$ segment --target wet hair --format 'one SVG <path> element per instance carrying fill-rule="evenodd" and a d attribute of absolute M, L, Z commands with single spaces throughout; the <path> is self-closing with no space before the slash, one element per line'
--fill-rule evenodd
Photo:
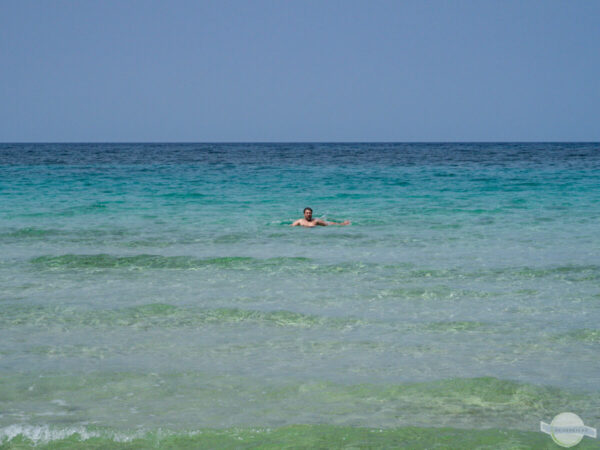
<path fill-rule="evenodd" d="M 312 214 L 313 211 L 312 208 L 308 207 L 306 207 L 305 209 L 304 207 L 303 213 L 307 211 L 305 210 L 310 210 Z"/>

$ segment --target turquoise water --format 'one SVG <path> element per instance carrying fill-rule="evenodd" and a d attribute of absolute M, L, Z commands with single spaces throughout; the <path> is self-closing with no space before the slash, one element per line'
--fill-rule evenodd
<path fill-rule="evenodd" d="M 539 432 L 539 424 L 566 410 L 577 413 L 588 426 L 600 427 L 600 146 L 596 144 L 541 144 L 1 144 L 0 155 L 0 440 L 7 447 L 36 443 L 51 446 L 120 445 L 124 448 L 165 447 L 315 446 L 449 448 L 554 448 L 550 437 Z M 348 227 L 291 228 L 305 206 L 313 207 L 315 217 L 352 222 Z M 580 447 L 597 448 L 598 441 L 585 437 Z"/>

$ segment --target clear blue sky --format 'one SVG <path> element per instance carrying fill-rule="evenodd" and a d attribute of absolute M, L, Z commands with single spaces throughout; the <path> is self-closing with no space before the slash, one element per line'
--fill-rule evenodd
<path fill-rule="evenodd" d="M 257 0 L 235 1 L 68 1 L 0 0 L 0 142 L 218 141 L 600 141 L 600 0 L 402 1 L 311 1 Z"/>

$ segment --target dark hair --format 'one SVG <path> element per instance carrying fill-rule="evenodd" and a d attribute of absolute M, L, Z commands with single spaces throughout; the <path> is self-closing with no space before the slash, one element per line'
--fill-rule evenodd
<path fill-rule="evenodd" d="M 303 213 L 307 211 L 305 210 L 311 210 L 309 211 L 313 212 L 312 208 L 308 207 L 306 207 L 305 209 L 304 207 Z"/>

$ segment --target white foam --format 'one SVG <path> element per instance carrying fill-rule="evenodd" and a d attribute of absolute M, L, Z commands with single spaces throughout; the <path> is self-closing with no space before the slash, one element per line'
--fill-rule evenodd
<path fill-rule="evenodd" d="M 13 424 L 0 429 L 0 444 L 8 442 L 20 435 L 27 439 L 31 440 L 34 444 L 45 443 L 57 440 L 65 439 L 77 434 L 82 441 L 96 437 L 101 437 L 112 440 L 116 442 L 129 442 L 135 439 L 143 438 L 148 434 L 148 430 L 140 430 L 130 433 L 116 432 L 93 430 L 89 430 L 81 426 L 77 427 L 57 428 L 46 425 Z M 154 431 L 155 438 L 159 440 L 175 433 L 166 430 L 158 429 Z M 191 436 L 202 432 L 194 431 L 181 433 Z"/>
<path fill-rule="evenodd" d="M 101 433 L 94 431 L 89 431 L 82 427 L 56 428 L 51 428 L 46 425 L 29 425 L 15 424 L 0 428 L 0 444 L 9 441 L 20 435 L 36 443 L 46 443 L 55 440 L 65 439 L 75 434 L 79 434 L 82 440 L 86 440 L 92 437 L 98 437 Z"/>

